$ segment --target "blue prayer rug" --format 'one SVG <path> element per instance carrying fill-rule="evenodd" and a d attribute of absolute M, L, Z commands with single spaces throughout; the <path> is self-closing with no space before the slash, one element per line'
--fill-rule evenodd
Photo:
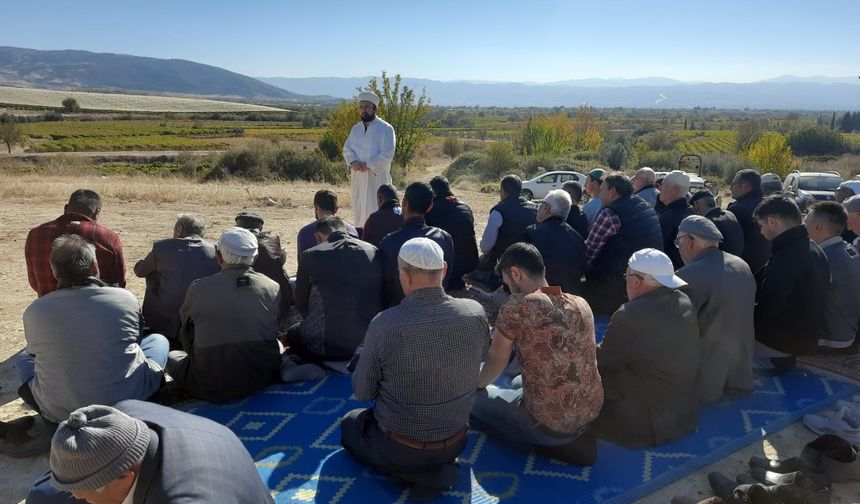
<path fill-rule="evenodd" d="M 572 466 L 500 442 L 478 431 L 471 431 L 467 447 L 459 458 L 462 471 L 457 485 L 436 501 L 442 503 L 526 503 L 530 502 L 623 503 L 638 499 L 771 433 L 782 429 L 808 413 L 818 411 L 857 391 L 857 386 L 801 369 L 776 377 L 757 377 L 753 393 L 733 395 L 700 410 L 698 431 L 671 443 L 653 448 L 630 450 L 604 442 L 599 443 L 597 464 L 587 468 Z M 370 406 L 351 399 L 351 384 L 349 376 L 331 375 L 320 381 L 273 386 L 246 399 L 222 405 L 199 402 L 187 405 L 184 409 L 228 426 L 243 442 L 256 462 L 261 477 L 271 490 L 277 503 L 405 502 L 406 492 L 392 481 L 355 461 L 340 445 L 339 419 L 353 408 Z M 598 335 L 604 333 L 606 320 L 598 320 Z"/>

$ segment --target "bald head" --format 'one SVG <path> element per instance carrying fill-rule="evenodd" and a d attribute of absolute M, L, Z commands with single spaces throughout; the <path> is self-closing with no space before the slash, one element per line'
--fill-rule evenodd
<path fill-rule="evenodd" d="M 649 167 L 641 167 L 635 174 L 631 181 L 633 185 L 635 190 L 637 191 L 643 187 L 656 183 L 656 175 L 653 169 Z"/>

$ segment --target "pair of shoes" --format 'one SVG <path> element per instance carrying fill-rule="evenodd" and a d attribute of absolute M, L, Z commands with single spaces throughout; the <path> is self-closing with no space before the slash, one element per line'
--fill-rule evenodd
<path fill-rule="evenodd" d="M 858 458 L 858 450 L 847 441 L 834 434 L 825 434 L 805 445 L 799 457 L 794 457 L 784 460 L 771 460 L 761 457 L 752 457 L 749 462 L 750 468 L 762 468 L 768 471 L 782 474 L 800 471 L 809 474 L 826 474 L 832 482 L 860 481 L 860 458 Z"/>
<path fill-rule="evenodd" d="M 772 472 L 760 467 L 756 467 L 751 470 L 752 477 L 764 484 L 769 486 L 778 501 L 790 503 L 797 502 L 807 504 L 829 504 L 832 490 L 830 478 L 826 474 L 820 473 L 805 473 L 800 471 L 783 474 Z"/>
<path fill-rule="evenodd" d="M 726 504 L 776 504 L 778 501 L 773 491 L 764 485 L 756 483 L 739 484 L 721 473 L 717 472 L 708 473 L 708 480 L 711 487 L 715 494 Z"/>
<path fill-rule="evenodd" d="M 535 452 L 540 455 L 562 461 L 572 465 L 583 466 L 590 466 L 595 463 L 597 456 L 597 441 L 595 436 L 589 432 L 585 432 L 572 441 L 565 444 L 556 446 L 536 445 Z"/>
<path fill-rule="evenodd" d="M 837 401 L 837 409 L 825 411 L 815 414 L 808 414 L 803 417 L 804 422 L 810 430 L 818 434 L 834 434 L 842 438 L 855 445 L 860 445 L 860 404 L 852 401 Z"/>

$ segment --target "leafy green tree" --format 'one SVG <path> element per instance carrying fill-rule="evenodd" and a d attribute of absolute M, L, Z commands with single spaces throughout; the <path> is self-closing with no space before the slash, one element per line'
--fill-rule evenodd
<path fill-rule="evenodd" d="M 846 112 L 843 117 L 840 126 L 840 130 L 843 132 L 850 132 L 853 130 L 852 125 L 852 118 L 850 112 Z"/>
<path fill-rule="evenodd" d="M 319 142 L 319 148 L 325 154 L 327 158 L 333 161 L 342 159 L 342 150 L 351 129 L 360 119 L 357 99 L 345 100 L 332 110 L 328 117 L 327 124 L 327 128 Z"/>
<path fill-rule="evenodd" d="M 605 145 L 602 154 L 602 158 L 607 165 L 614 170 L 620 170 L 627 160 L 628 152 L 623 143 L 617 141 L 617 143 Z"/>
<path fill-rule="evenodd" d="M 575 138 L 574 129 L 575 121 L 563 113 L 549 116 L 530 116 L 518 137 L 519 150 L 525 155 L 537 155 L 544 154 L 561 155 L 566 150 L 574 146 Z"/>
<path fill-rule="evenodd" d="M 436 124 L 428 118 L 431 111 L 430 100 L 423 89 L 419 96 L 409 87 L 401 84 L 401 76 L 397 73 L 392 80 L 384 70 L 380 78 L 372 77 L 365 90 L 377 94 L 381 99 L 376 113 L 393 126 L 396 136 L 396 146 L 394 158 L 394 164 L 400 168 L 405 176 L 409 162 L 414 160 L 421 145 L 429 136 L 429 128 Z"/>
<path fill-rule="evenodd" d="M 62 107 L 63 105 L 62 111 L 66 113 L 75 113 L 80 111 L 80 107 L 77 100 L 71 97 L 68 97 L 62 101 Z"/>
<path fill-rule="evenodd" d="M 794 154 L 800 156 L 835 154 L 841 154 L 848 149 L 848 144 L 839 132 L 829 130 L 817 127 L 809 127 L 792 132 L 788 137 L 788 141 Z"/>
<path fill-rule="evenodd" d="M 753 144 L 744 152 L 744 156 L 748 159 L 762 172 L 769 172 L 774 173 L 784 178 L 790 173 L 793 156 L 792 151 L 787 142 L 785 137 L 779 133 L 775 132 L 766 132 Z"/>
<path fill-rule="evenodd" d="M 19 144 L 24 145 L 28 139 L 23 130 L 17 122 L 15 122 L 14 117 L 9 117 L 0 123 L 0 139 L 7 147 L 8 153 L 11 154 L 12 147 Z"/>

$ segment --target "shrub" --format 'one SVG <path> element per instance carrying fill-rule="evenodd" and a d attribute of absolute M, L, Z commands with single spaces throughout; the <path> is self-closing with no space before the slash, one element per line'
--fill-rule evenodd
<path fill-rule="evenodd" d="M 675 148 L 679 140 L 677 135 L 668 131 L 655 131 L 655 132 L 644 134 L 637 140 L 647 146 L 648 150 L 655 151 L 664 151 L 676 149 Z"/>
<path fill-rule="evenodd" d="M 337 184 L 348 180 L 348 171 L 339 163 L 330 161 L 319 149 L 311 151 L 296 151 L 287 147 L 269 144 L 255 144 L 243 149 L 232 150 L 223 154 L 203 180 L 215 180 L 230 177 L 245 178 L 253 180 L 277 179 L 282 180 L 304 180 Z"/>
<path fill-rule="evenodd" d="M 652 168 L 656 171 L 661 171 L 677 169 L 678 160 L 680 156 L 679 152 L 672 150 L 674 151 L 646 151 L 639 154 L 638 163 L 641 166 L 648 166 Z"/>
<path fill-rule="evenodd" d="M 75 113 L 80 111 L 80 107 L 76 99 L 71 97 L 68 97 L 62 101 L 62 111 L 68 113 Z"/>
<path fill-rule="evenodd" d="M 788 140 L 791 150 L 795 155 L 802 156 L 822 155 L 831 154 L 836 155 L 844 153 L 848 148 L 846 141 L 838 132 L 819 127 L 811 127 L 798 130 L 789 135 Z"/>
<path fill-rule="evenodd" d="M 761 136 L 763 132 L 763 128 L 760 121 L 752 120 L 750 121 L 745 121 L 738 126 L 738 129 L 735 146 L 735 152 L 740 153 L 747 149 L 757 141 Z"/>
<path fill-rule="evenodd" d="M 518 161 L 517 156 L 512 144 L 506 141 L 498 141 L 491 144 L 487 149 L 485 153 L 485 157 L 481 162 L 479 166 L 482 176 L 490 180 L 498 180 L 504 175 L 518 170 Z"/>
<path fill-rule="evenodd" d="M 484 156 L 479 152 L 466 152 L 458 157 L 451 163 L 449 165 L 444 172 L 444 175 L 452 182 L 467 176 L 477 175 L 477 166 Z"/>
<path fill-rule="evenodd" d="M 601 156 L 604 162 L 611 168 L 615 170 L 620 170 L 627 160 L 628 154 L 627 150 L 624 145 L 625 144 L 618 142 L 620 143 L 608 144 L 605 145 Z"/>
<path fill-rule="evenodd" d="M 338 145 L 331 131 L 325 131 L 318 144 L 319 150 L 331 161 L 335 161 L 342 160 L 342 145 Z"/>
<path fill-rule="evenodd" d="M 57 111 L 52 110 L 45 112 L 42 117 L 44 121 L 49 122 L 56 122 L 63 121 L 63 115 Z"/>
<path fill-rule="evenodd" d="M 726 153 L 707 153 L 702 155 L 701 175 L 714 176 L 730 184 L 736 173 L 742 169 L 755 169 L 756 167 L 747 159 L 734 154 Z"/>
<path fill-rule="evenodd" d="M 464 150 L 464 145 L 462 140 L 454 136 L 449 136 L 445 138 L 442 148 L 443 153 L 453 159 L 460 155 Z"/>
<path fill-rule="evenodd" d="M 574 145 L 574 121 L 565 114 L 561 113 L 551 116 L 535 116 L 529 117 L 523 129 L 518 133 L 518 148 L 520 152 L 527 155 L 546 154 L 560 155 L 567 149 Z"/>

